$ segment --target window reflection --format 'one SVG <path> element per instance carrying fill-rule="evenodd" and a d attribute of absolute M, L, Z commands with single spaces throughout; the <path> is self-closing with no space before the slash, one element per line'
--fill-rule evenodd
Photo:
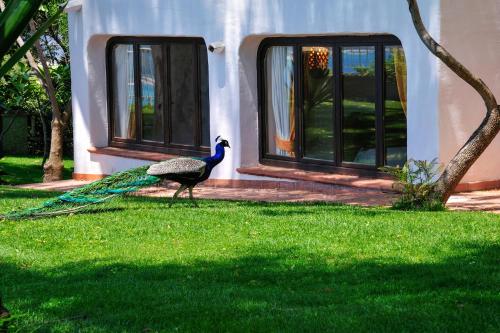
<path fill-rule="evenodd" d="M 162 49 L 160 45 L 140 45 L 140 61 L 141 65 L 140 82 L 141 89 L 142 135 L 144 140 L 163 142 L 164 135 L 163 132 L 163 111 L 162 104 L 163 88 L 161 83 L 162 63 L 161 64 Z"/>
<path fill-rule="evenodd" d="M 320 47 L 302 47 L 303 71 L 303 108 L 304 112 L 303 116 L 304 126 L 304 156 L 310 158 L 333 161 L 334 157 L 334 144 L 333 137 L 334 133 L 333 74 L 333 53 L 332 48 Z"/>
<path fill-rule="evenodd" d="M 402 166 L 406 162 L 407 156 L 407 120 L 406 116 L 407 112 L 406 100 L 407 90 L 407 85 L 406 62 L 404 52 L 402 46 L 387 46 L 384 51 L 385 87 L 385 105 L 384 128 L 384 139 L 385 145 L 386 165 L 395 166 Z"/>
<path fill-rule="evenodd" d="M 407 151 L 406 144 L 406 64 L 403 49 L 394 36 L 373 37 L 331 38 L 314 39 L 302 38 L 274 38 L 266 40 L 264 57 L 261 61 L 263 76 L 263 128 L 266 141 L 263 147 L 263 161 L 280 160 L 276 165 L 305 166 L 315 169 L 314 165 L 331 165 L 373 169 L 379 166 L 405 164 Z M 294 84 L 301 90 L 294 91 Z M 286 160 L 293 160 L 293 164 Z"/>
<path fill-rule="evenodd" d="M 376 122 L 375 103 L 376 88 L 375 73 L 375 47 L 369 46 L 367 47 L 343 47 L 341 52 L 342 54 L 342 77 L 343 99 L 342 103 L 343 107 L 343 161 L 361 164 L 372 165 L 376 165 L 376 135 L 375 126 Z"/>
<path fill-rule="evenodd" d="M 194 134 L 195 124 L 195 101 L 196 95 L 194 89 L 194 73 L 195 59 L 192 45 L 184 43 L 172 43 L 170 47 L 170 77 L 172 105 L 171 117 L 172 129 L 171 137 L 172 143 L 186 145 L 193 145 L 195 138 Z"/>

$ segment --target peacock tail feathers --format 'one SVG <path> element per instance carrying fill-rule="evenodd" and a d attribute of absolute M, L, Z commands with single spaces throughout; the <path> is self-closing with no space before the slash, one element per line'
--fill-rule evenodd
<path fill-rule="evenodd" d="M 99 180 L 65 193 L 55 198 L 51 199 L 36 207 L 18 211 L 14 211 L 0 216 L 0 218 L 8 220 L 16 220 L 63 215 L 82 211 L 95 204 L 102 203 L 122 194 L 134 192 L 143 187 L 152 185 L 160 182 L 160 178 L 145 173 L 150 166 L 144 166 L 129 170 L 119 172 Z"/>

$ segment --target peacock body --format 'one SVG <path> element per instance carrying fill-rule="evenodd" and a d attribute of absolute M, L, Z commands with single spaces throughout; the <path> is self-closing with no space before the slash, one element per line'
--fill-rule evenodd
<path fill-rule="evenodd" d="M 166 161 L 151 165 L 147 171 L 148 175 L 162 178 L 180 183 L 180 186 L 174 195 L 170 203 L 170 207 L 180 193 L 182 193 L 185 189 L 189 189 L 189 197 L 196 206 L 192 191 L 197 184 L 209 178 L 212 170 L 217 165 L 225 158 L 225 147 L 231 148 L 227 140 L 221 139 L 217 145 L 215 155 L 205 158 L 200 159 L 194 158 L 179 158 Z M 217 137 L 216 142 L 219 138 L 221 137 Z"/>
<path fill-rule="evenodd" d="M 0 216 L 0 218 L 8 220 L 15 220 L 46 217 L 81 212 L 97 204 L 103 203 L 123 194 L 137 191 L 141 188 L 159 183 L 164 179 L 180 183 L 180 187 L 174 195 L 170 204 L 170 206 L 180 193 L 189 188 L 190 197 L 193 201 L 192 188 L 209 177 L 213 168 L 223 160 L 225 155 L 224 147 L 229 147 L 227 140 L 221 139 L 216 146 L 216 151 L 214 155 L 206 158 L 177 158 L 157 163 L 150 166 L 144 166 L 125 171 L 119 172 L 84 186 L 80 187 L 49 200 L 37 207 L 11 212 Z"/>

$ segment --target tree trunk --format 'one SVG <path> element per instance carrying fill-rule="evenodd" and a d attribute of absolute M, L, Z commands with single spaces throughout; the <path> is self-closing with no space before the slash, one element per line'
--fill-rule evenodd
<path fill-rule="evenodd" d="M 63 140 L 64 122 L 62 113 L 56 97 L 56 91 L 54 87 L 52 79 L 50 75 L 50 70 L 40 42 L 39 40 L 35 44 L 40 62 L 42 64 L 45 87 L 52 109 L 51 134 L 51 141 L 49 157 L 44 166 L 44 173 L 43 182 L 48 182 L 62 180 L 64 168 L 63 161 Z M 33 21 L 30 22 L 30 27 L 32 31 L 37 31 Z"/>
<path fill-rule="evenodd" d="M 43 166 L 44 170 L 43 182 L 50 182 L 64 179 L 63 178 L 63 172 L 64 168 L 63 161 L 63 129 L 64 127 L 61 120 L 57 117 L 53 117 L 51 124 L 51 141 L 49 157 Z"/>
<path fill-rule="evenodd" d="M 39 114 L 42 127 L 43 143 L 43 159 L 41 165 L 43 169 L 43 167 L 49 155 L 49 144 L 47 126 L 45 118 L 43 113 L 41 104 L 38 97 L 37 96 L 38 114 Z"/>
<path fill-rule="evenodd" d="M 436 190 L 439 197 L 443 203 L 446 203 L 453 191 L 470 168 L 493 140 L 500 130 L 500 108 L 492 92 L 484 82 L 473 74 L 432 38 L 426 29 L 422 21 L 419 10 L 417 0 L 407 0 L 414 25 L 419 36 L 428 49 L 456 74 L 475 89 L 483 99 L 486 107 L 486 115 L 479 127 L 474 132 L 464 145 L 447 165 L 437 182 Z"/>

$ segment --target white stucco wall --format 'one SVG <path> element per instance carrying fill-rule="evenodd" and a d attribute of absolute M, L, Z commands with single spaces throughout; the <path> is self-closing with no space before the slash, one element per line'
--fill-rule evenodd
<path fill-rule="evenodd" d="M 480 77 L 490 88 L 500 103 L 500 0 L 483 0 L 479 1 L 461 0 L 441 0 L 442 11 L 441 36 L 442 45 L 476 75 Z M 479 95 L 467 84 L 445 66 L 440 66 L 440 160 L 447 163 L 464 144 L 484 118 L 486 111 L 484 103 Z M 500 135 L 492 143 L 464 177 L 463 182 L 496 180 L 500 179 Z"/>
<path fill-rule="evenodd" d="M 393 34 L 401 40 L 406 53 L 408 65 L 408 151 L 410 158 L 429 159 L 439 156 L 438 94 L 439 90 L 438 63 L 423 46 L 415 33 L 405 0 L 236 0 L 85 0 L 79 12 L 70 13 L 70 23 L 74 114 L 75 172 L 85 174 L 108 173 L 132 167 L 142 162 L 126 159 L 91 155 L 86 150 L 91 146 L 104 146 L 107 142 L 107 116 L 105 76 L 105 46 L 108 38 L 115 35 L 136 36 L 192 36 L 204 38 L 206 42 L 223 41 L 226 46 L 224 54 L 209 54 L 210 113 L 212 142 L 219 133 L 230 140 L 232 148 L 222 165 L 214 170 L 213 177 L 223 179 L 244 177 L 235 171 L 238 166 L 258 163 L 258 149 L 256 58 L 258 45 L 263 37 L 282 35 L 324 35 L 370 33 Z M 434 37 L 440 40 L 440 0 L 419 0 L 422 15 L 426 25 Z"/>

